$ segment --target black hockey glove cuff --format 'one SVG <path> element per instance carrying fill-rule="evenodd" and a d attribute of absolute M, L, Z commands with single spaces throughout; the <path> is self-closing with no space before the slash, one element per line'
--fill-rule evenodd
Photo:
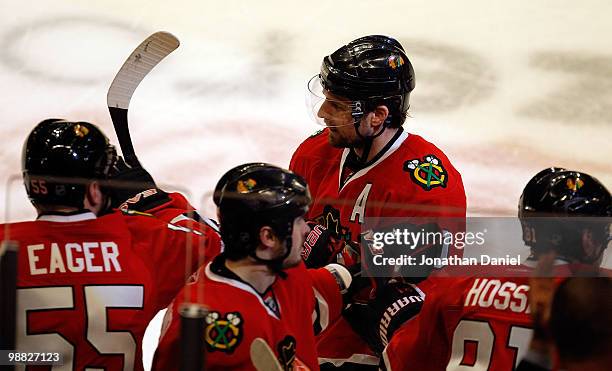
<path fill-rule="evenodd" d="M 381 354 L 395 332 L 404 323 L 416 315 L 420 310 L 425 297 L 416 286 L 395 279 L 391 279 L 384 284 L 378 287 L 375 296 L 366 303 L 354 303 L 344 312 L 344 316 L 353 328 L 370 346 L 377 354 Z"/>
<path fill-rule="evenodd" d="M 157 189 L 157 185 L 151 175 L 143 167 L 130 167 L 120 155 L 110 175 L 108 188 L 111 198 L 111 207 L 116 208 L 129 199 L 148 190 Z M 160 194 L 165 192 L 158 190 Z"/>

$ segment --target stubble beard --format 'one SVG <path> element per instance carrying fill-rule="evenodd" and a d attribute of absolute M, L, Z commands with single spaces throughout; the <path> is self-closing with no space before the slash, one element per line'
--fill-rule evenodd
<path fill-rule="evenodd" d="M 292 268 L 298 265 L 302 260 L 301 254 L 300 254 L 296 257 L 288 257 L 283 263 L 283 268 Z M 290 259 L 294 259 L 295 260 L 290 260 Z"/>
<path fill-rule="evenodd" d="M 342 135 L 336 131 L 335 132 L 330 129 L 328 135 L 328 142 L 332 147 L 339 148 L 353 148 L 361 146 L 363 141 L 359 137 L 355 138 L 348 138 Z"/>

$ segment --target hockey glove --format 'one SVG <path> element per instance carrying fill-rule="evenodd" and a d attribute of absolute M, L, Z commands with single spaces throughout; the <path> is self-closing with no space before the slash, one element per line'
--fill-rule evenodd
<path fill-rule="evenodd" d="M 109 184 L 109 192 L 111 196 L 111 207 L 116 208 L 129 199 L 136 195 L 143 193 L 148 190 L 156 190 L 161 193 L 164 193 L 156 188 L 157 186 L 151 175 L 143 167 L 130 167 L 120 155 L 111 173 Z"/>
<path fill-rule="evenodd" d="M 302 253 L 302 257 L 305 263 L 308 268 L 319 268 L 336 261 L 336 256 L 343 251 L 346 245 L 344 241 L 334 238 L 329 230 L 323 226 L 309 221 L 308 225 L 312 228 L 304 243 L 304 249 Z"/>
<path fill-rule="evenodd" d="M 370 276 L 387 277 L 403 277 L 405 282 L 416 283 L 420 282 L 429 276 L 435 267 L 429 264 L 420 264 L 423 255 L 428 258 L 447 256 L 449 247 L 446 247 L 446 253 L 442 254 L 444 248 L 442 238 L 434 237 L 445 235 L 436 222 L 432 222 L 421 224 L 414 224 L 406 222 L 390 226 L 378 228 L 374 231 L 370 230 L 362 234 L 361 239 L 363 247 L 363 260 L 366 265 L 364 269 L 368 271 Z M 435 236 L 430 239 L 423 237 L 416 240 L 410 245 L 395 239 L 384 243 L 384 247 L 376 247 L 374 236 L 378 233 L 384 235 L 400 233 L 404 234 L 408 233 L 414 236 Z M 417 264 L 411 264 L 390 266 L 384 265 L 376 266 L 373 262 L 376 255 L 395 260 L 408 256 L 415 260 Z"/>
<path fill-rule="evenodd" d="M 370 346 L 377 354 L 381 354 L 396 330 L 404 323 L 413 317 L 420 311 L 424 298 L 422 292 L 413 285 L 397 279 L 390 279 L 383 285 L 379 285 L 373 297 L 366 303 L 355 302 L 344 312 L 344 316 L 352 327 Z"/>

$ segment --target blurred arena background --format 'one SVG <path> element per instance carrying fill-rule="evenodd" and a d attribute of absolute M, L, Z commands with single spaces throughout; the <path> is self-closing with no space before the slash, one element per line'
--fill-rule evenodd
<path fill-rule="evenodd" d="M 126 57 L 149 34 L 160 29 L 172 32 L 181 40 L 181 47 L 151 73 L 136 91 L 129 110 L 132 135 L 139 158 L 161 185 L 185 191 L 206 216 L 215 215 L 209 195 L 221 173 L 242 162 L 264 161 L 287 167 L 294 148 L 318 128 L 310 119 L 303 100 L 308 79 L 318 72 L 322 57 L 348 41 L 367 34 L 387 34 L 401 40 L 415 68 L 417 85 L 412 95 L 411 117 L 404 126 L 408 131 L 418 133 L 442 148 L 462 174 L 468 197 L 468 213 L 473 216 L 515 215 L 518 198 L 526 181 L 540 169 L 552 165 L 588 171 L 612 188 L 612 116 L 612 23 L 608 20 L 612 4 L 602 0 L 571 1 L 565 0 L 494 2 L 479 0 L 458 2 L 402 0 L 294 2 L 271 0 L 261 2 L 229 0 L 218 2 L 188 0 L 166 1 L 19 1 L 0 0 L 0 135 L 3 141 L 0 151 L 0 195 L 5 221 L 27 220 L 35 217 L 20 180 L 20 160 L 22 143 L 34 124 L 47 117 L 87 120 L 96 123 L 116 142 L 106 104 L 107 88 Z"/>
<path fill-rule="evenodd" d="M 492 3 L 483 0 L 462 2 L 376 1 L 255 2 L 230 0 L 222 2 L 182 1 L 55 1 L 52 5 L 31 0 L 17 1 L 1 0 L 0 5 L 0 79 L 3 91 L 0 97 L 0 134 L 5 144 L 0 148 L 0 172 L 5 180 L 20 173 L 20 156 L 23 140 L 34 124 L 47 116 L 94 121 L 115 140 L 105 101 L 106 91 L 120 65 L 138 43 L 153 31 L 168 30 L 178 36 L 183 45 L 146 78 L 135 94 L 130 109 L 132 134 L 139 157 L 159 182 L 189 190 L 192 202 L 211 214 L 211 204 L 207 195 L 220 175 L 231 166 L 248 161 L 266 161 L 287 167 L 293 148 L 317 128 L 307 114 L 303 97 L 307 80 L 318 71 L 322 57 L 355 37 L 379 32 L 397 37 L 404 45 L 416 71 L 417 86 L 412 96 L 411 117 L 404 128 L 422 135 L 444 149 L 464 176 L 470 215 L 513 215 L 522 186 L 534 172 L 551 164 L 590 172 L 610 187 L 612 180 L 611 151 L 612 67 L 611 24 L 608 17 L 611 5 L 604 1 L 555 1 Z M 8 220 L 24 220 L 33 216 L 18 175 L 12 183 L 2 182 L 0 190 Z"/>

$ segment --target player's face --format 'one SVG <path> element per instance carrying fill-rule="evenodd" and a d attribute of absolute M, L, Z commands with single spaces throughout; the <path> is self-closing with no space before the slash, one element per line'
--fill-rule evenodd
<path fill-rule="evenodd" d="M 331 145 L 338 148 L 344 148 L 353 146 L 359 142 L 359 137 L 356 135 L 354 127 L 354 120 L 351 114 L 352 111 L 350 105 L 351 101 L 346 98 L 333 94 L 328 91 L 324 91 L 326 99 L 319 109 L 317 115 L 324 120 L 329 129 L 328 140 Z"/>
<path fill-rule="evenodd" d="M 286 268 L 295 266 L 299 264 L 302 260 L 301 255 L 304 247 L 303 245 L 307 236 L 310 231 L 310 228 L 307 224 L 303 217 L 299 217 L 294 220 L 293 224 L 292 237 L 292 243 L 290 255 L 285 259 L 283 266 Z"/>

